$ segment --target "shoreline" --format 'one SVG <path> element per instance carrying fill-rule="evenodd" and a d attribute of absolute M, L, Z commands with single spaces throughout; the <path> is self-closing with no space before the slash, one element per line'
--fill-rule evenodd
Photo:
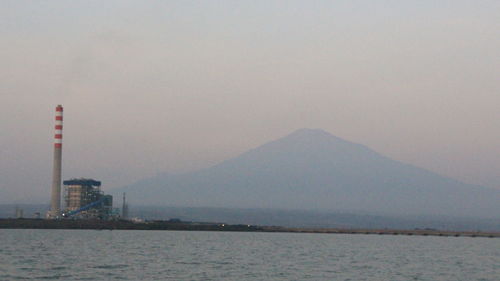
<path fill-rule="evenodd" d="M 273 226 L 266 226 L 235 224 L 200 222 L 168 221 L 155 221 L 135 222 L 123 220 L 114 221 L 92 220 L 76 220 L 64 219 L 58 220 L 36 219 L 0 219 L 0 229 L 59 229 L 88 230 L 139 230 L 202 231 L 248 232 L 291 233 L 311 233 L 334 234 L 354 234 L 379 235 L 429 236 L 452 237 L 469 237 L 500 238 L 500 232 L 462 231 L 453 231 L 429 229 L 416 229 L 412 230 L 398 229 L 351 229 L 329 228 L 300 228 Z"/>

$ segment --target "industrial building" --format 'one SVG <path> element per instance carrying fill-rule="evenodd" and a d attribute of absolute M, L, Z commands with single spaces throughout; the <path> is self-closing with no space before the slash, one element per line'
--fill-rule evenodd
<path fill-rule="evenodd" d="M 52 191 L 50 203 L 50 210 L 47 214 L 47 218 L 52 219 L 68 218 L 91 219 L 112 219 L 119 216 L 113 213 L 113 197 L 110 195 L 105 195 L 101 190 L 101 182 L 96 180 L 83 178 L 64 181 L 64 196 L 65 208 L 61 212 L 61 179 L 62 157 L 62 141 L 63 119 L 63 109 L 62 105 L 57 105 L 55 114 L 54 157 L 52 173 Z M 16 210 L 16 216 L 22 217 L 22 213 Z"/>
<path fill-rule="evenodd" d="M 67 180 L 63 182 L 64 186 L 64 200 L 65 206 L 61 209 L 61 172 L 62 168 L 63 110 L 62 105 L 57 105 L 55 112 L 55 123 L 53 169 L 52 175 L 51 204 L 49 212 L 47 214 L 47 218 L 52 219 L 68 218 L 83 219 L 103 219 L 105 220 L 119 218 L 119 214 L 113 210 L 113 197 L 110 195 L 105 195 L 101 189 L 101 182 L 93 179 L 84 178 Z M 128 208 L 125 202 L 125 196 L 123 202 L 123 215 L 126 216 Z M 22 212 L 16 211 L 16 217 L 22 217 Z"/>
<path fill-rule="evenodd" d="M 101 182 L 91 179 L 82 178 L 80 179 L 73 179 L 64 181 L 64 194 L 65 208 L 61 216 L 68 218 L 93 219 L 110 219 L 114 217 L 113 208 L 113 197 L 110 195 L 105 195 L 101 189 Z"/>

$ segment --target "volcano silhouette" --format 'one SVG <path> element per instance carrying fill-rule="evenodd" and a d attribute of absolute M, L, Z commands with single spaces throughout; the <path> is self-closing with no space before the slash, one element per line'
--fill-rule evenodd
<path fill-rule="evenodd" d="M 115 194 L 126 192 L 132 203 L 192 207 L 272 208 L 285 209 L 351 211 L 395 215 L 440 215 L 490 218 L 500 216 L 500 190 L 465 184 L 458 181 L 420 168 L 387 158 L 365 146 L 344 140 L 318 129 L 300 129 L 287 136 L 263 145 L 212 167 L 198 171 L 184 174 L 159 176 L 143 180 L 131 185 L 115 190 Z"/>

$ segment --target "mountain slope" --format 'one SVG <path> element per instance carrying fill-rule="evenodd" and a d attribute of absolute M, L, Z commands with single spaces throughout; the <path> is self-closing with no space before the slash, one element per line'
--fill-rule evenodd
<path fill-rule="evenodd" d="M 301 129 L 285 137 L 261 146 L 220 164 L 197 172 L 180 175 L 161 176 L 141 181 L 115 191 L 126 192 L 132 203 L 184 206 L 303 209 L 342 210 L 389 214 L 423 214 L 488 217 L 498 217 L 500 213 L 500 191 L 486 188 L 468 185 L 413 166 L 389 159 L 364 146 L 340 139 L 322 130 Z"/>

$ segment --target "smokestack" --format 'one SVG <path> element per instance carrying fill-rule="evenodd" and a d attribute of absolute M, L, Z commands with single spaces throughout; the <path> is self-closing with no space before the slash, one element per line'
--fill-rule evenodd
<path fill-rule="evenodd" d="M 61 104 L 56 107 L 55 124 L 54 147 L 53 172 L 52 180 L 51 199 L 51 206 L 50 211 L 48 215 L 49 218 L 56 218 L 60 217 L 61 213 L 61 175 L 62 153 L 62 140 L 63 118 L 63 108 Z"/>
<path fill-rule="evenodd" d="M 122 210 L 122 219 L 126 220 L 127 218 L 128 220 L 128 204 L 127 206 L 126 201 L 125 194 L 127 193 L 123 193 L 123 197 Z"/>

